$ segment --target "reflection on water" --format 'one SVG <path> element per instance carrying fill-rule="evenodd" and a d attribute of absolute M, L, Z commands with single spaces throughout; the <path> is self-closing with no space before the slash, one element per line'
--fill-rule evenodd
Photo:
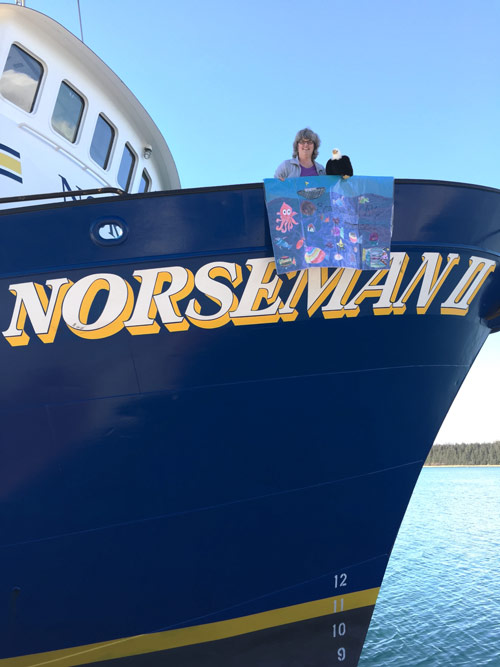
<path fill-rule="evenodd" d="M 393 551 L 368 634 L 359 667 L 442 667 L 478 667 L 482 665 L 500 666 L 500 579 L 498 575 L 500 564 L 500 468 L 425 468 L 420 476 Z"/>

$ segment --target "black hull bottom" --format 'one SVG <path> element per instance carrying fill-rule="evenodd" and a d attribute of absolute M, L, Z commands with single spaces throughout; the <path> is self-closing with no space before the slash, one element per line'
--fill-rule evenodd
<path fill-rule="evenodd" d="M 217 641 L 151 653 L 92 663 L 104 667 L 160 667 L 231 667 L 331 667 L 336 664 L 346 667 L 355 667 L 358 663 L 365 638 L 374 608 L 370 606 L 362 608 L 298 622 Z M 339 627 L 343 623 L 347 629 L 344 636 L 338 636 Z M 333 637 L 335 625 L 337 637 Z"/>

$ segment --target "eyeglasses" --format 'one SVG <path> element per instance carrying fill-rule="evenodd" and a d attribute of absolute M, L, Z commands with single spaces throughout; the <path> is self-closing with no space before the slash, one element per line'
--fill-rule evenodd
<path fill-rule="evenodd" d="M 304 139 L 297 142 L 301 145 L 306 145 L 313 144 L 315 143 L 311 140 Z"/>

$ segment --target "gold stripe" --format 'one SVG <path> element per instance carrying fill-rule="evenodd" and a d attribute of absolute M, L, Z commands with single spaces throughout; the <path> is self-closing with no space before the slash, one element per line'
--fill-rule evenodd
<path fill-rule="evenodd" d="M 332 614 L 336 603 L 337 612 L 350 610 L 374 605 L 380 588 L 374 588 L 340 596 L 328 598 L 219 622 L 124 638 L 101 643 L 12 658 L 0 659 L 0 667 L 38 667 L 49 665 L 56 667 L 72 667 L 107 660 L 137 655 L 213 641 L 250 633 L 282 625 L 306 620 Z"/>
<path fill-rule="evenodd" d="M 22 174 L 21 168 L 21 164 L 19 160 L 13 157 L 0 153 L 0 166 L 5 167 L 16 173 L 20 175 Z"/>

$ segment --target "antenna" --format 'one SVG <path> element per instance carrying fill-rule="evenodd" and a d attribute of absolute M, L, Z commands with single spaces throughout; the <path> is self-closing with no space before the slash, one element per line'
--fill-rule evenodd
<path fill-rule="evenodd" d="M 16 0 L 16 5 L 24 7 L 25 5 L 25 0 Z"/>
<path fill-rule="evenodd" d="M 80 26 L 81 36 L 81 40 L 83 44 L 84 42 L 83 32 L 81 15 L 80 6 L 80 0 L 77 0 L 78 9 Z M 24 0 L 20 0 L 23 2 L 24 4 Z"/>

